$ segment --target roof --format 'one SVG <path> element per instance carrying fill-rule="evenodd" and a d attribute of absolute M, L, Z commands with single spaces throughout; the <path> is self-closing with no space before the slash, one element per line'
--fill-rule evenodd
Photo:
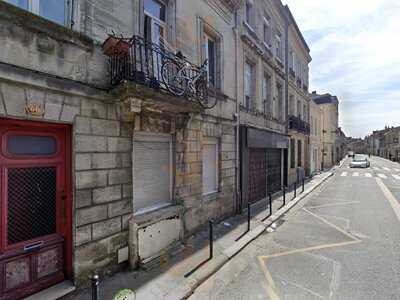
<path fill-rule="evenodd" d="M 316 103 L 320 105 L 321 104 L 330 104 L 328 103 L 337 104 L 339 103 L 337 96 L 332 96 L 332 95 L 328 93 L 320 95 L 315 93 L 311 93 L 313 94 L 310 94 L 311 99 Z"/>

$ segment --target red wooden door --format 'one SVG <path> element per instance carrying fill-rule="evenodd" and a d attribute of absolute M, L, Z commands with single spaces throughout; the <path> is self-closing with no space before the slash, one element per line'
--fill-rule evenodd
<path fill-rule="evenodd" d="M 0 218 L 0 299 L 18 299 L 60 282 L 71 274 L 71 192 L 69 175 L 70 169 L 70 134 L 69 127 L 62 125 L 54 125 L 46 123 L 0 119 L 0 188 L 1 198 L 0 205 L 1 209 Z"/>

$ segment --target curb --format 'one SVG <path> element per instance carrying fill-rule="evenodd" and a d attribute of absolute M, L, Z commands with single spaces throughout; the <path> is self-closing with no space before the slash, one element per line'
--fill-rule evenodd
<path fill-rule="evenodd" d="M 179 289 L 173 291 L 174 295 L 168 294 L 166 295 L 165 299 L 188 299 L 200 285 L 217 272 L 224 265 L 254 240 L 268 230 L 266 229 L 288 212 L 302 200 L 315 190 L 318 187 L 334 175 L 334 172 L 330 172 L 327 176 L 314 186 L 306 190 L 296 198 L 292 200 L 284 207 L 275 212 L 269 219 L 263 222 L 248 232 L 241 240 L 234 243 L 211 261 L 204 268 L 200 269 L 194 274 L 192 278 L 188 279 L 186 283 L 181 285 Z"/>

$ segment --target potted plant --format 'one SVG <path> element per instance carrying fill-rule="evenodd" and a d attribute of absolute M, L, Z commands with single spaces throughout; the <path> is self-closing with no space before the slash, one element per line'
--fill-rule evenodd
<path fill-rule="evenodd" d="M 111 35 L 109 35 L 109 36 L 104 42 L 102 46 L 103 53 L 108 56 L 112 56 L 113 55 L 118 54 L 118 56 L 123 56 L 127 54 L 129 50 L 130 46 L 130 43 L 122 38 L 119 38 L 115 36 Z"/>

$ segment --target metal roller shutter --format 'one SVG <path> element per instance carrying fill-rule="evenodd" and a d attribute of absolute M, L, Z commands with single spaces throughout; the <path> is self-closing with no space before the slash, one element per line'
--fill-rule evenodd
<path fill-rule="evenodd" d="M 161 135 L 149 135 L 135 134 L 134 138 L 133 157 L 133 168 L 134 206 L 135 212 L 138 212 L 149 209 L 162 207 L 171 204 L 171 175 L 172 165 L 171 136 Z"/>

